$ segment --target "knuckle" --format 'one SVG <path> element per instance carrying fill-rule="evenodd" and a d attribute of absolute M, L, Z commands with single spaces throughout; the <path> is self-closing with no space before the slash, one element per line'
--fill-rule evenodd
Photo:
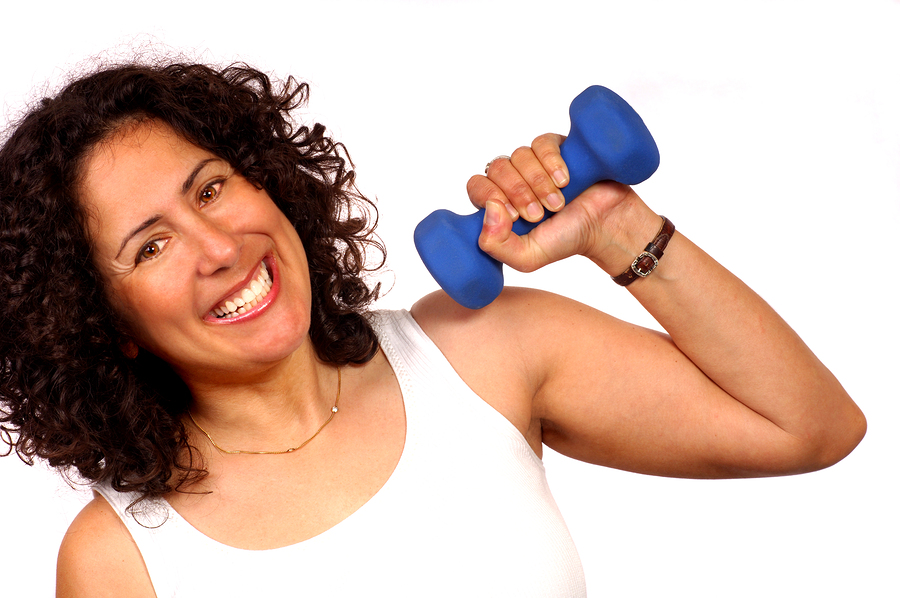
<path fill-rule="evenodd" d="M 559 150 L 559 146 L 554 146 L 543 148 L 535 153 L 542 164 L 554 164 L 559 161 L 561 162 L 561 158 Z"/>
<path fill-rule="evenodd" d="M 547 189 L 550 185 L 550 179 L 543 170 L 537 171 L 531 174 L 529 178 L 529 182 L 532 188 L 538 190 L 543 190 Z"/>
<path fill-rule="evenodd" d="M 495 201 L 505 205 L 510 203 L 509 198 L 496 185 L 491 184 L 480 187 L 477 193 L 482 204 L 486 204 L 490 201 Z"/>
<path fill-rule="evenodd" d="M 508 166 L 510 161 L 510 157 L 506 156 L 497 156 L 487 163 L 485 170 L 485 175 L 489 175 L 490 171 L 497 171 L 499 168 L 501 173 L 505 166 Z"/>
<path fill-rule="evenodd" d="M 520 180 L 510 186 L 508 195 L 513 203 L 522 204 L 529 203 L 532 199 L 531 189 L 526 181 L 519 179 Z"/>
<path fill-rule="evenodd" d="M 539 160 L 545 162 L 548 160 L 555 160 L 559 159 L 559 148 L 566 137 L 552 133 L 546 133 L 536 138 L 532 144 L 532 148 Z"/>
<path fill-rule="evenodd" d="M 474 175 L 467 180 L 466 188 L 470 195 L 476 192 L 484 187 L 484 183 L 488 180 L 484 176 L 480 175 Z"/>
<path fill-rule="evenodd" d="M 533 154 L 532 149 L 526 146 L 522 146 L 513 151 L 511 156 L 511 160 L 520 161 L 524 158 L 530 158 Z"/>

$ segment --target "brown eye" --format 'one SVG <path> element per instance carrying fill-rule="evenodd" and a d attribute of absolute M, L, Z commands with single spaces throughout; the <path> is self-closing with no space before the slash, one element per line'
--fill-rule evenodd
<path fill-rule="evenodd" d="M 200 191 L 199 198 L 200 203 L 205 205 L 211 202 L 217 198 L 219 191 L 219 187 L 220 183 L 216 183 L 214 184 L 210 184 L 206 186 Z"/>
<path fill-rule="evenodd" d="M 158 240 L 154 240 L 144 245 L 139 252 L 136 260 L 138 263 L 152 259 L 156 257 L 161 252 L 164 241 Z"/>

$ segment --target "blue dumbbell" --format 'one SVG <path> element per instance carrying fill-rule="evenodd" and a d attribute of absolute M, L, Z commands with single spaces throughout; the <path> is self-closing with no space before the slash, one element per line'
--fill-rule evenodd
<path fill-rule="evenodd" d="M 571 131 L 559 150 L 569 170 L 570 182 L 561 190 L 567 204 L 596 182 L 610 180 L 630 185 L 638 184 L 651 176 L 659 166 L 659 153 L 655 142 L 640 116 L 619 96 L 603 86 L 592 86 L 577 96 L 570 106 Z M 484 215 L 483 210 L 463 216 L 444 210 L 437 210 L 425 218 L 415 229 L 414 243 L 426 267 L 445 292 L 459 304 L 470 309 L 480 309 L 494 300 L 503 288 L 502 264 L 485 253 L 477 246 Z M 539 224 L 519 218 L 513 225 L 513 231 L 520 236 L 526 234 Z M 553 212 L 547 212 L 544 219 L 552 216 Z"/>

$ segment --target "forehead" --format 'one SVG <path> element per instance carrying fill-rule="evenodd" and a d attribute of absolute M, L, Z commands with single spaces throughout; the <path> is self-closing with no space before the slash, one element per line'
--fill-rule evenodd
<path fill-rule="evenodd" d="M 104 190 L 111 185 L 117 188 L 136 177 L 158 179 L 162 180 L 178 174 L 169 170 L 189 166 L 209 153 L 190 143 L 165 124 L 154 120 L 145 120 L 128 124 L 120 128 L 88 152 L 84 164 L 81 189 L 83 195 L 92 201 L 102 198 Z"/>
<path fill-rule="evenodd" d="M 151 119 L 125 125 L 93 148 L 86 156 L 79 188 L 79 200 L 84 206 L 89 216 L 89 235 L 102 246 L 104 237 L 121 233 L 125 229 L 133 226 L 135 220 L 142 220 L 149 214 L 163 209 L 166 203 L 175 200 L 180 193 L 186 175 L 200 162 L 213 156 L 208 152 L 190 143 L 163 123 Z"/>

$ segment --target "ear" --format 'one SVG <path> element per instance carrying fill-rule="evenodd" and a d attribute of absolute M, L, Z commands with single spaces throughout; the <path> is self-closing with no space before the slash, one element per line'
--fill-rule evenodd
<path fill-rule="evenodd" d="M 127 358 L 131 359 L 135 359 L 138 355 L 139 351 L 139 347 L 132 339 L 128 338 L 124 338 L 119 341 L 119 346 L 120 350 Z"/>

